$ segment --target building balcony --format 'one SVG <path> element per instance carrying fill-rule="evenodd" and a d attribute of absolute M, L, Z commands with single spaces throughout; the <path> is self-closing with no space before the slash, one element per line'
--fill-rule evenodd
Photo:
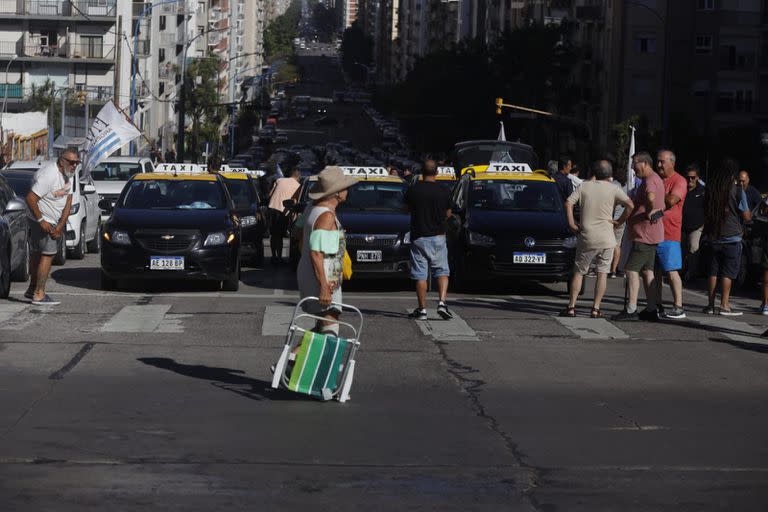
<path fill-rule="evenodd" d="M 16 17 L 21 16 L 28 18 L 43 19 L 66 18 L 81 21 L 97 21 L 114 23 L 114 19 L 116 12 L 116 0 L 0 0 L 0 17 L 12 16 Z"/>
<path fill-rule="evenodd" d="M 5 98 L 12 99 L 22 99 L 24 96 L 24 92 L 22 84 L 0 84 L 0 96 Z"/>

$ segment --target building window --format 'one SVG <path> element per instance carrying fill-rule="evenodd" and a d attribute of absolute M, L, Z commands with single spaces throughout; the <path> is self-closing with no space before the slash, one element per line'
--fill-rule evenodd
<path fill-rule="evenodd" d="M 198 33 L 201 36 L 205 34 L 205 27 L 206 26 L 200 25 L 197 27 Z"/>
<path fill-rule="evenodd" d="M 754 106 L 754 95 L 752 90 L 745 90 L 728 91 L 722 91 L 718 94 L 717 111 L 721 113 L 752 113 Z"/>
<path fill-rule="evenodd" d="M 640 33 L 635 36 L 635 52 L 641 54 L 656 54 L 656 47 L 657 43 L 656 39 L 655 34 L 647 33 Z"/>
<path fill-rule="evenodd" d="M 159 29 L 162 31 L 166 29 L 166 16 L 160 16 L 159 19 Z"/>
<path fill-rule="evenodd" d="M 103 58 L 103 36 L 91 36 L 81 35 L 81 52 L 83 56 L 87 58 Z"/>
<path fill-rule="evenodd" d="M 714 0 L 697 0 L 697 9 L 700 10 L 714 10 Z"/>
<path fill-rule="evenodd" d="M 697 35 L 695 41 L 695 53 L 700 54 L 711 54 L 713 47 L 713 39 L 711 35 Z"/>
<path fill-rule="evenodd" d="M 165 48 L 159 48 L 158 54 L 159 58 L 159 63 L 161 63 L 165 62 L 166 57 L 165 52 Z"/>
<path fill-rule="evenodd" d="M 158 92 L 159 96 L 162 96 L 165 92 L 165 83 L 164 81 L 160 81 L 158 87 Z"/>

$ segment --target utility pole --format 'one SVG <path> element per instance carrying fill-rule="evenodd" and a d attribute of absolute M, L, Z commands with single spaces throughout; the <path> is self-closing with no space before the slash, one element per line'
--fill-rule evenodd
<path fill-rule="evenodd" d="M 66 91 L 62 94 L 61 103 L 61 135 L 64 136 L 65 134 L 65 130 L 66 108 Z"/>
<path fill-rule="evenodd" d="M 178 162 L 184 162 L 185 153 L 185 131 L 186 109 L 186 68 L 187 62 L 186 54 L 188 31 L 188 21 L 186 9 L 186 1 L 184 2 L 182 48 L 181 84 L 178 98 L 178 107 L 177 146 L 176 153 Z"/>
<path fill-rule="evenodd" d="M 231 103 L 230 122 L 230 158 L 234 157 L 236 149 L 235 139 L 236 109 L 236 86 L 235 82 L 237 75 L 234 71 L 233 64 L 235 57 L 236 49 L 235 30 L 235 26 L 237 22 L 237 2 L 234 0 L 230 0 L 230 7 L 229 32 L 229 55 L 230 61 L 228 66 L 229 82 L 229 95 Z"/>

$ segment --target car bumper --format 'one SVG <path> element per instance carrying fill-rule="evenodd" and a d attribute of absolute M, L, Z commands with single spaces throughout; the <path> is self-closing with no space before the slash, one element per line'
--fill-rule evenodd
<path fill-rule="evenodd" d="M 110 277 L 116 279 L 162 279 L 225 280 L 236 270 L 239 246 L 208 247 L 170 255 L 154 253 L 134 245 L 128 246 L 118 246 L 108 242 L 104 242 L 101 251 L 101 268 Z M 184 256 L 185 266 L 184 270 L 150 270 L 150 256 Z"/>
<path fill-rule="evenodd" d="M 65 244 L 67 248 L 74 248 L 78 246 L 80 242 L 80 232 L 82 220 L 78 217 L 70 217 L 67 219 L 65 239 Z"/>
<path fill-rule="evenodd" d="M 394 247 L 384 248 L 355 247 L 347 249 L 352 262 L 353 277 L 357 278 L 379 278 L 408 277 L 410 274 L 410 246 L 400 244 Z M 357 254 L 358 250 L 381 250 L 383 259 L 379 262 L 364 262 L 358 261 Z"/>
<path fill-rule="evenodd" d="M 465 265 L 465 273 L 467 277 L 480 279 L 484 278 L 507 277 L 523 280 L 542 282 L 556 282 L 567 281 L 572 274 L 575 255 L 575 250 L 571 249 L 544 250 L 535 252 L 544 252 L 547 257 L 547 263 L 541 264 L 522 264 L 513 262 L 512 254 L 497 255 L 492 248 L 471 247 L 466 250 Z"/>

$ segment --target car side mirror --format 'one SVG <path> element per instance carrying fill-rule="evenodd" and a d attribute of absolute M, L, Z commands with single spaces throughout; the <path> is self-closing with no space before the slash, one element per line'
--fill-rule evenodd
<path fill-rule="evenodd" d="M 101 199 L 98 204 L 99 208 L 105 211 L 111 211 L 114 209 L 114 205 L 110 199 Z"/>
<path fill-rule="evenodd" d="M 18 198 L 12 198 L 7 204 L 5 209 L 5 213 L 20 212 L 26 211 L 27 207 L 26 203 L 22 200 Z"/>
<path fill-rule="evenodd" d="M 82 194 L 84 195 L 88 195 L 96 193 L 96 189 L 94 185 L 90 184 L 84 184 L 82 188 Z"/>

